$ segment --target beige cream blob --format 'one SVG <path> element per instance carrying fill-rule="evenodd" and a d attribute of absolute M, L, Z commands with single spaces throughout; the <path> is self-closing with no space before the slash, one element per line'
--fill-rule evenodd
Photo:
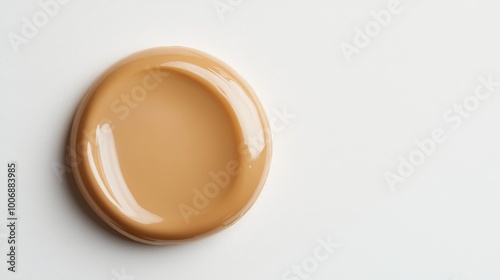
<path fill-rule="evenodd" d="M 111 227 L 134 240 L 151 244 L 164 244 L 185 242 L 220 230 L 237 221 L 252 205 L 261 191 L 269 170 L 271 155 L 271 137 L 268 120 L 260 103 L 250 86 L 231 68 L 219 60 L 203 52 L 183 47 L 161 47 L 138 52 L 120 61 L 104 73 L 91 87 L 78 107 L 71 130 L 70 140 L 71 156 L 77 162 L 73 166 L 73 173 L 79 189 L 91 208 Z"/>

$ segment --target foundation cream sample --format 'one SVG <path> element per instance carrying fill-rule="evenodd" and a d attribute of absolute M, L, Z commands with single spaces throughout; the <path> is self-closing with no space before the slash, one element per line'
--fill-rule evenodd
<path fill-rule="evenodd" d="M 80 104 L 71 129 L 70 142 L 73 173 L 80 191 L 93 210 L 109 225 L 121 233 L 137 241 L 152 244 L 164 244 L 185 242 L 215 232 L 237 221 L 251 206 L 259 194 L 267 176 L 271 155 L 271 137 L 268 121 L 260 103 L 250 87 L 235 71 L 214 57 L 199 51 L 182 47 L 162 47 L 138 52 L 122 60 L 105 72 L 92 86 Z"/>

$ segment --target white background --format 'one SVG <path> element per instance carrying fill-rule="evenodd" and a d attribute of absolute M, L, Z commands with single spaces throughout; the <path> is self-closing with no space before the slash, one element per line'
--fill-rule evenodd
<path fill-rule="evenodd" d="M 339 46 L 342 42 L 353 44 L 357 27 L 362 29 L 373 19 L 370 12 L 388 8 L 389 0 L 343 0 L 339 1 L 257 0 L 230 1 L 235 7 L 219 16 L 211 0 L 169 1 L 94 1 L 73 0 L 60 8 L 56 14 L 15 52 L 9 40 L 10 32 L 22 36 L 23 16 L 33 23 L 33 15 L 42 10 L 37 1 L 2 1 L 0 11 L 0 164 L 0 218 L 0 279 L 112 279 L 116 280 L 181 279 L 283 279 L 284 273 L 312 257 L 319 238 L 333 240 L 341 246 L 308 275 L 309 279 L 424 279 L 431 280 L 500 279 L 500 90 L 484 101 L 457 130 L 443 119 L 443 113 L 473 94 L 481 76 L 500 80 L 499 2 L 492 0 L 400 1 L 403 10 L 348 62 Z M 59 180 L 53 164 L 63 161 L 66 138 L 76 106 L 94 79 L 109 66 L 133 52 L 152 47 L 182 45 L 210 52 L 236 69 L 254 87 L 271 119 L 284 109 L 295 116 L 282 131 L 275 131 L 272 168 L 264 190 L 252 209 L 233 227 L 203 240 L 184 245 L 155 247 L 132 242 L 119 237 L 101 225 L 81 202 L 69 180 Z M 18 273 L 6 272 L 6 163 L 12 160 L 18 162 L 19 228 Z M 393 192 L 383 176 L 387 172 L 397 172 L 400 155 L 406 158 L 416 149 L 415 141 L 429 137 L 435 128 L 443 128 L 448 139 Z"/>

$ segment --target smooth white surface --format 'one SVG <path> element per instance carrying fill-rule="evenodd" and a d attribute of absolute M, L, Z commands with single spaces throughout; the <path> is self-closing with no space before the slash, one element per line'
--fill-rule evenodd
<path fill-rule="evenodd" d="M 57 14 L 15 53 L 7 37 L 10 32 L 20 34 L 24 17 L 30 18 L 41 9 L 36 1 L 7 1 L 0 10 L 0 80 L 1 84 L 0 121 L 0 182 L 6 182 L 6 162 L 17 160 L 19 180 L 19 251 L 18 274 L 6 272 L 6 183 L 0 184 L 0 279 L 113 279 L 117 280 L 178 279 L 281 279 L 286 271 L 313 256 L 319 238 L 332 237 L 340 246 L 308 276 L 312 279 L 378 279 L 383 280 L 418 279 L 500 279 L 500 90 L 486 101 L 455 131 L 443 119 L 442 114 L 473 93 L 480 75 L 500 79 L 499 1 L 490 0 L 400 1 L 403 9 L 349 64 L 338 46 L 343 42 L 352 44 L 356 27 L 363 28 L 372 18 L 370 12 L 387 8 L 388 0 L 296 1 L 231 0 L 234 6 L 221 22 L 211 0 L 171 1 L 74 1 L 62 6 Z M 127 241 L 114 235 L 99 225 L 75 199 L 67 182 L 59 180 L 51 165 L 63 161 L 65 141 L 73 113 L 83 94 L 97 76 L 116 61 L 138 50 L 162 45 L 184 45 L 211 53 L 235 68 L 253 86 L 271 118 L 284 109 L 295 115 L 282 131 L 275 131 L 272 170 L 261 196 L 245 217 L 228 230 L 194 243 L 167 247 L 153 247 Z M 383 174 L 397 169 L 399 154 L 405 157 L 416 148 L 414 141 L 428 137 L 438 127 L 446 129 L 448 138 L 421 167 L 392 193 Z"/>

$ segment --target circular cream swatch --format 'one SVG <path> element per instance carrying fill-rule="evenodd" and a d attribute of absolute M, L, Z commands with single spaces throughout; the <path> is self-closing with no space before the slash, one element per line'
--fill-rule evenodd
<path fill-rule="evenodd" d="M 111 227 L 134 240 L 151 244 L 164 244 L 185 242 L 215 232 L 237 221 L 251 206 L 258 196 L 268 174 L 271 156 L 271 135 L 267 118 L 258 99 L 250 87 L 237 73 L 224 63 L 206 53 L 183 47 L 161 47 L 138 52 L 120 61 L 108 70 L 92 85 L 79 106 L 71 129 L 70 142 L 74 176 L 80 191 L 93 210 Z"/>

